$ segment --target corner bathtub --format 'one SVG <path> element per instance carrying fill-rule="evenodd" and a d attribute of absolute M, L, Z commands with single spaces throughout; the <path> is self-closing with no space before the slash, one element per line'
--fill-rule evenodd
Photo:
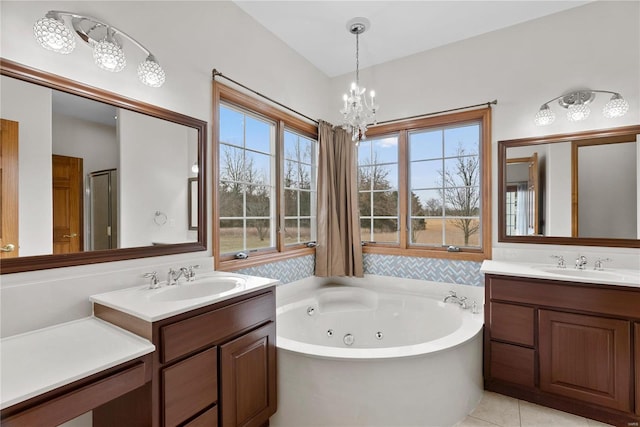
<path fill-rule="evenodd" d="M 450 289 L 477 302 L 478 308 L 482 309 L 483 293 L 481 288 L 378 276 L 367 276 L 363 279 L 334 278 L 330 281 L 314 277 L 277 287 L 278 411 L 271 419 L 271 427 L 336 426 L 452 426 L 463 419 L 478 403 L 482 394 L 482 334 L 483 316 L 442 301 Z"/>

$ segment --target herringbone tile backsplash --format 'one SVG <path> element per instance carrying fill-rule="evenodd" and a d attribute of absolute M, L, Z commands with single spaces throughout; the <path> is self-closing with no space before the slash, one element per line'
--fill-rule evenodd
<path fill-rule="evenodd" d="M 364 272 L 368 274 L 426 280 L 438 282 L 461 284 L 475 286 L 483 286 L 484 278 L 480 270 L 481 262 L 456 261 L 441 259 L 370 254 L 364 254 Z M 314 275 L 315 259 L 313 255 L 306 256 L 239 270 L 237 273 L 278 279 L 283 283 L 288 283 Z"/>

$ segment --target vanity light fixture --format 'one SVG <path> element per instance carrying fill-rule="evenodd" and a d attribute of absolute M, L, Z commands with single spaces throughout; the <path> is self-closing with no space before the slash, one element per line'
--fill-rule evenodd
<path fill-rule="evenodd" d="M 199 173 L 199 166 L 197 162 L 198 161 L 194 162 L 191 168 L 192 173 L 197 174 Z"/>
<path fill-rule="evenodd" d="M 556 117 L 554 112 L 550 109 L 548 104 L 554 101 L 558 100 L 559 105 L 567 110 L 567 119 L 572 122 L 586 120 L 589 116 L 591 111 L 588 105 L 595 99 L 596 93 L 604 93 L 612 95 L 611 99 L 606 103 L 603 109 L 603 115 L 607 118 L 614 118 L 624 116 L 627 112 L 629 108 L 629 104 L 619 93 L 610 91 L 598 90 L 582 90 L 572 92 L 559 96 L 548 101 L 541 106 L 535 117 L 534 122 L 537 126 L 544 126 L 553 123 Z"/>
<path fill-rule="evenodd" d="M 359 86 L 359 35 L 365 32 L 370 26 L 370 22 L 365 18 L 358 17 L 351 20 L 347 23 L 347 28 L 351 34 L 356 35 L 356 69 L 355 82 L 352 82 L 348 94 L 343 94 L 343 99 L 344 105 L 340 112 L 343 116 L 343 121 L 342 128 L 352 134 L 352 140 L 357 144 L 362 140 L 366 138 L 367 125 L 370 123 L 376 124 L 376 111 L 379 107 L 375 103 L 375 92 L 370 90 L 369 100 L 365 94 L 366 88 Z"/>
<path fill-rule="evenodd" d="M 151 87 L 161 87 L 165 81 L 165 73 L 153 54 L 140 43 L 124 32 L 95 18 L 68 12 L 52 10 L 34 24 L 34 36 L 41 46 L 49 50 L 63 54 L 69 54 L 75 49 L 76 41 L 73 33 L 90 46 L 93 50 L 93 55 L 96 65 L 102 69 L 113 72 L 118 72 L 124 69 L 126 65 L 126 60 L 122 46 L 121 38 L 127 39 L 144 52 L 146 58 L 138 67 L 137 74 L 142 83 Z M 72 30 L 66 25 L 65 18 L 71 21 Z"/>

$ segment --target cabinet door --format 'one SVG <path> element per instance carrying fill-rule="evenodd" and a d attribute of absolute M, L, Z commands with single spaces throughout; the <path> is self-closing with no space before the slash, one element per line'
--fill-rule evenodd
<path fill-rule="evenodd" d="M 274 321 L 262 327 L 221 346 L 220 353 L 221 390 L 220 399 L 221 418 L 223 427 L 250 426 L 260 426 L 266 423 L 276 410 L 276 331 Z"/>
<path fill-rule="evenodd" d="M 631 326 L 629 321 L 543 310 L 539 310 L 540 386 L 541 390 L 628 412 L 631 407 Z"/>

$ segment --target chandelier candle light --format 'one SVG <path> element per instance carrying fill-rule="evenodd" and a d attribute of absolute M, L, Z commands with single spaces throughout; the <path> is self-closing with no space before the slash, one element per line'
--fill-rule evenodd
<path fill-rule="evenodd" d="M 365 18 L 354 18 L 347 23 L 347 28 L 351 34 L 356 35 L 356 69 L 355 82 L 352 82 L 349 92 L 343 95 L 343 99 L 344 105 L 340 112 L 343 116 L 343 121 L 342 128 L 352 133 L 352 139 L 357 145 L 361 140 L 366 139 L 367 124 L 371 123 L 376 124 L 376 111 L 379 107 L 375 103 L 375 92 L 371 89 L 368 100 L 365 94 L 366 88 L 360 87 L 359 80 L 359 35 L 365 32 L 370 26 L 369 21 Z"/>
<path fill-rule="evenodd" d="M 122 31 L 97 19 L 69 12 L 51 10 L 33 25 L 34 35 L 39 44 L 46 49 L 63 54 L 69 54 L 75 49 L 76 43 L 74 34 L 90 46 L 93 50 L 94 61 L 99 68 L 112 72 L 122 71 L 126 65 L 126 60 L 119 37 L 125 38 L 144 52 L 146 58 L 138 67 L 137 74 L 142 83 L 151 87 L 161 87 L 165 81 L 165 72 L 159 64 L 153 54 L 140 43 Z M 65 24 L 64 17 L 71 20 L 73 31 Z"/>
<path fill-rule="evenodd" d="M 581 90 L 568 93 L 552 99 L 541 106 L 534 119 L 534 123 L 539 126 L 544 126 L 553 123 L 556 117 L 554 112 L 550 109 L 548 104 L 558 99 L 559 105 L 567 109 L 567 119 L 572 122 L 586 120 L 590 114 L 590 109 L 587 105 L 595 99 L 596 93 L 603 93 L 612 94 L 611 98 L 605 105 L 603 109 L 603 115 L 607 118 L 614 118 L 624 116 L 627 112 L 629 108 L 629 104 L 619 93 L 610 91 L 598 90 Z"/>

